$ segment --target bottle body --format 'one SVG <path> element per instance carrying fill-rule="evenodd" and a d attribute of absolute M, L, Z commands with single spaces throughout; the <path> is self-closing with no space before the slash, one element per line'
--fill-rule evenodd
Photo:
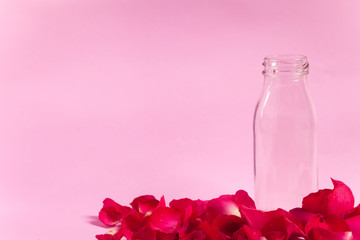
<path fill-rule="evenodd" d="M 262 93 L 256 108 L 254 118 L 254 154 L 255 176 L 255 200 L 258 208 L 264 210 L 270 210 L 278 208 L 280 206 L 287 210 L 292 208 L 301 206 L 301 202 L 303 197 L 312 192 L 317 190 L 317 173 L 316 150 L 315 127 L 315 114 L 312 102 L 308 92 L 306 80 L 307 70 L 303 72 L 296 72 L 293 68 L 304 68 L 306 60 L 302 60 L 300 65 L 295 67 L 282 69 L 282 64 L 286 66 L 286 62 L 283 58 L 279 63 L 279 60 L 268 59 L 269 63 L 265 58 L 265 64 L 273 65 L 264 70 L 265 79 Z"/>

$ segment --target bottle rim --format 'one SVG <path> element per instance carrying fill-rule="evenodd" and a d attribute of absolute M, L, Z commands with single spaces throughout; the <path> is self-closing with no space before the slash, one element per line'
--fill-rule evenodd
<path fill-rule="evenodd" d="M 263 75 L 268 76 L 287 75 L 291 75 L 296 76 L 305 75 L 309 73 L 309 64 L 306 56 L 302 55 L 292 54 L 272 54 L 274 55 L 269 55 L 264 58 L 263 67 L 264 65 Z"/>

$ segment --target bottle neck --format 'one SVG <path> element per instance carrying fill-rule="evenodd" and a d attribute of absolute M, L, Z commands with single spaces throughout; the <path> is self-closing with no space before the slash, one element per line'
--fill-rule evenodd
<path fill-rule="evenodd" d="M 265 79 L 265 83 L 273 82 L 282 83 L 289 83 L 304 82 L 306 81 L 306 77 L 309 71 L 309 65 L 306 57 L 301 55 L 269 55 L 271 56 L 265 57 L 263 65 L 264 67 L 263 74 Z"/>
<path fill-rule="evenodd" d="M 264 83 L 265 85 L 272 84 L 305 84 L 307 79 L 307 75 L 295 75 L 297 76 L 291 75 L 282 75 L 270 76 L 264 75 Z"/>

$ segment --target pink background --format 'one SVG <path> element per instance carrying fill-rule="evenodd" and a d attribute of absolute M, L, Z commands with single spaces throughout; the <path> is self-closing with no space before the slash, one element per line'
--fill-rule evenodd
<path fill-rule="evenodd" d="M 253 111 L 262 86 L 261 64 L 264 56 L 273 53 L 300 53 L 308 56 L 310 63 L 309 87 L 317 109 L 318 121 L 318 153 L 321 187 L 331 187 L 330 176 L 343 181 L 351 187 L 358 202 L 360 198 L 360 16 L 360 4 L 359 0 L 335 1 L 323 0 L 319 1 L 171 0 L 156 1 L 150 0 L 34 0 L 30 1 L 2 0 L 0 7 L 0 239 L 16 240 L 21 239 L 33 240 L 94 239 L 94 235 L 108 231 L 97 225 L 95 218 L 105 197 L 111 197 L 123 204 L 128 204 L 134 197 L 143 194 L 165 195 L 167 199 L 185 197 L 208 199 L 226 193 L 232 193 L 241 188 L 253 194 L 252 119 Z"/>

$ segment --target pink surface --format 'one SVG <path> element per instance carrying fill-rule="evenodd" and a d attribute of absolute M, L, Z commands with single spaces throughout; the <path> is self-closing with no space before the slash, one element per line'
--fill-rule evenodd
<path fill-rule="evenodd" d="M 167 199 L 185 197 L 206 199 L 225 193 L 232 193 L 241 188 L 253 194 L 252 121 L 254 108 L 262 86 L 261 64 L 263 56 L 274 53 L 300 53 L 308 56 L 310 63 L 309 88 L 317 110 L 318 122 L 318 153 L 321 187 L 331 187 L 330 177 L 342 180 L 352 188 L 358 203 L 360 198 L 360 149 L 359 145 L 360 129 L 360 40 L 359 1 L 239 1 L 232 0 L 220 1 L 189 1 L 116 0 L 104 1 L 36 0 L 32 1 L 6 0 L 0 2 L 0 132 L 0 239 L 16 240 L 25 239 L 33 240 L 94 239 L 94 234 L 107 231 L 97 226 L 95 218 L 106 196 L 126 204 L 139 194 L 165 195 Z"/>

